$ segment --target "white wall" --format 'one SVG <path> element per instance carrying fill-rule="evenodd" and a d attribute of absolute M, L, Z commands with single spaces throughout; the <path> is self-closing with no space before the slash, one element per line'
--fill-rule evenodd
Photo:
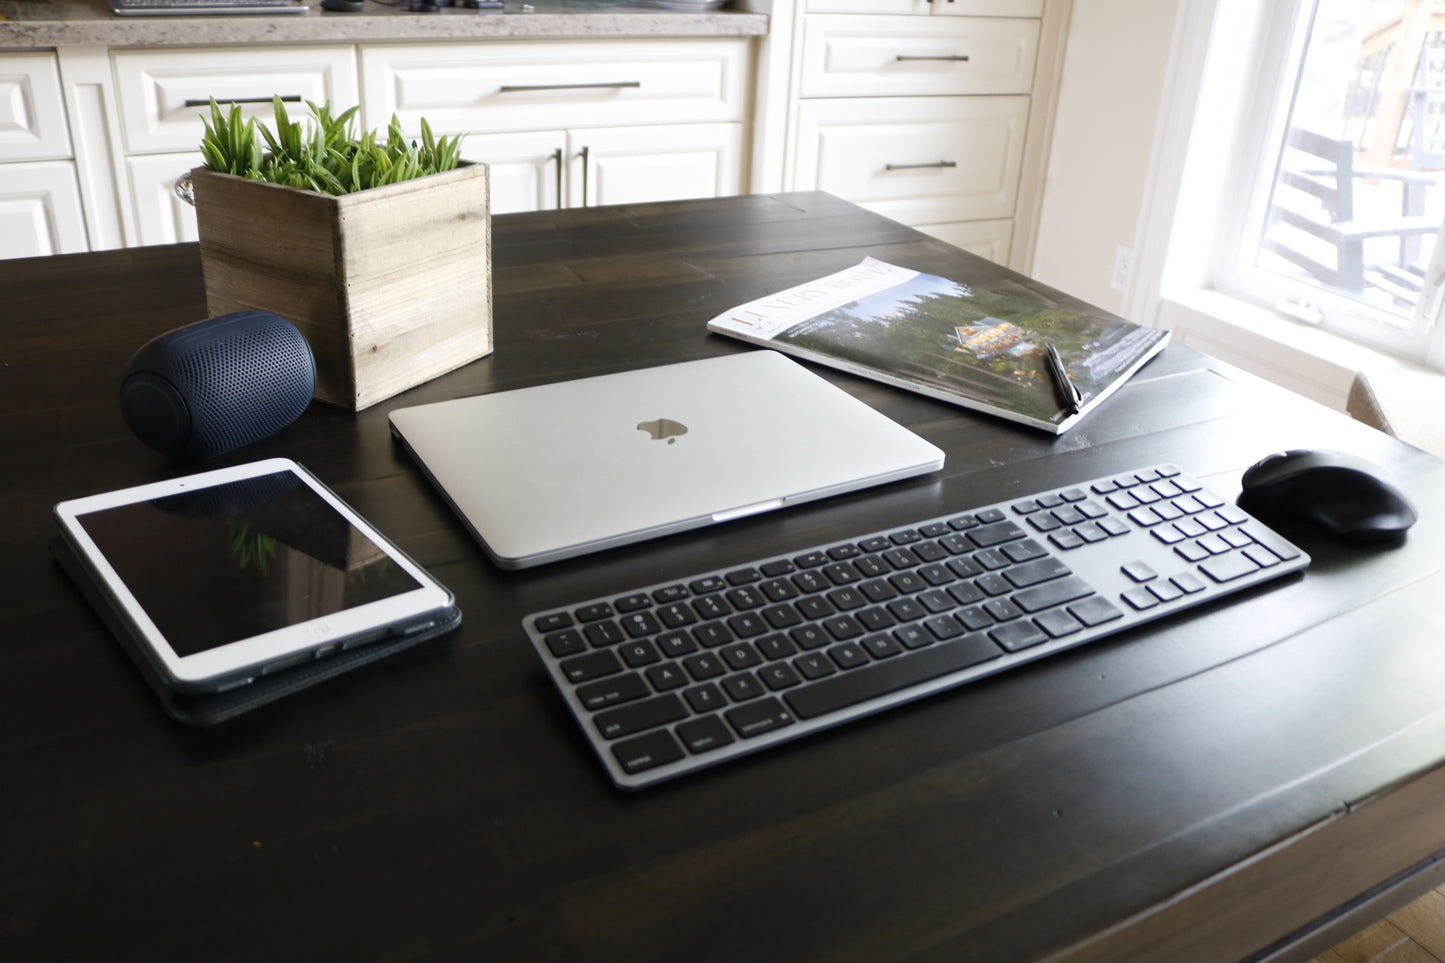
<path fill-rule="evenodd" d="M 1074 0 L 1068 35 L 1036 245 L 1030 273 L 1039 280 L 1106 309 L 1123 313 L 1124 291 L 1114 288 L 1116 253 L 1120 247 L 1134 248 L 1154 140 L 1160 101 L 1179 0 Z"/>

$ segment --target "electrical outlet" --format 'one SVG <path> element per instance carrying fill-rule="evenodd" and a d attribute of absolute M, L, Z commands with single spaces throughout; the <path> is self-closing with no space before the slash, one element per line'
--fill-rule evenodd
<path fill-rule="evenodd" d="M 1115 292 L 1126 293 L 1129 284 L 1132 266 L 1133 252 L 1132 247 L 1120 244 L 1116 249 L 1110 286 Z"/>

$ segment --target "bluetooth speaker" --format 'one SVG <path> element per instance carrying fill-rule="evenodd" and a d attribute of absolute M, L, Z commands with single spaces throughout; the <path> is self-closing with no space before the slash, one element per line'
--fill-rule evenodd
<path fill-rule="evenodd" d="M 310 346 L 298 328 L 280 316 L 253 309 L 219 316 L 166 332 L 143 345 L 126 366 L 120 389 L 121 412 L 130 428 L 144 443 L 166 454 L 182 458 L 206 458 L 228 452 L 278 432 L 296 420 L 311 402 L 316 383 L 316 366 Z"/>

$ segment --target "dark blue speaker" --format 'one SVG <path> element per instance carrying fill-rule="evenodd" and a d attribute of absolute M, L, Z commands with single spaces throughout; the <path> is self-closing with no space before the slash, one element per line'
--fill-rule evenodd
<path fill-rule="evenodd" d="M 315 387 L 316 365 L 308 342 L 294 324 L 270 312 L 255 310 L 222 315 L 173 330 L 144 343 L 127 365 L 120 388 L 121 409 L 127 424 L 144 443 L 166 454 L 182 458 L 205 458 L 228 452 L 278 432 L 296 420 L 311 402 Z"/>

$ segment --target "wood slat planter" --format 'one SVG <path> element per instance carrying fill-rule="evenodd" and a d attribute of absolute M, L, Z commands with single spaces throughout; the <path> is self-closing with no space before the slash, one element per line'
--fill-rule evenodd
<path fill-rule="evenodd" d="M 337 197 L 199 169 L 192 171 L 208 309 L 212 316 L 247 309 L 265 309 L 295 322 L 309 340 L 317 361 L 316 399 L 358 411 L 492 352 L 491 253 L 488 168 L 472 163 L 447 172 Z"/>

